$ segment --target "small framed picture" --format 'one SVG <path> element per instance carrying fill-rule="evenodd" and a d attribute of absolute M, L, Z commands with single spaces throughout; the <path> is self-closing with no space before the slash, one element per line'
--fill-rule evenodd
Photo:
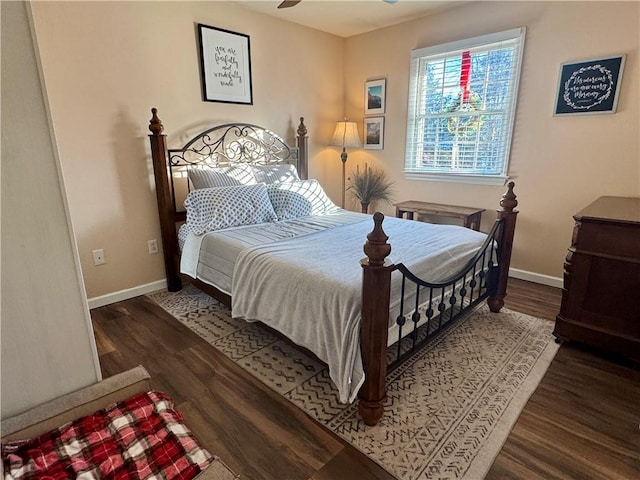
<path fill-rule="evenodd" d="M 609 113 L 614 113 L 616 110 L 621 80 L 626 56 L 622 55 L 614 57 L 567 63 L 562 64 L 558 84 L 558 90 L 554 115 L 598 114 Z"/>
<path fill-rule="evenodd" d="M 243 34 L 201 24 L 198 24 L 200 55 L 200 64 L 203 101 L 244 104 L 252 104 L 252 88 L 250 50 L 250 39 L 248 35 Z"/>
<path fill-rule="evenodd" d="M 373 117 L 364 119 L 364 142 L 363 149 L 381 150 L 383 149 L 384 129 L 384 117 Z"/>
<path fill-rule="evenodd" d="M 386 79 L 380 79 L 378 80 L 370 80 L 365 83 L 365 96 L 364 100 L 365 108 L 365 115 L 376 115 L 385 113 L 386 91 Z"/>

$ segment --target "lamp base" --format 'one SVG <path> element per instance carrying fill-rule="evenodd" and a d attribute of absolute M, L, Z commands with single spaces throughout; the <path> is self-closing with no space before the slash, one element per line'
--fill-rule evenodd
<path fill-rule="evenodd" d="M 342 189 L 341 206 L 344 210 L 345 206 L 346 181 L 346 164 L 348 156 L 347 151 L 346 153 L 346 148 L 343 147 L 343 150 L 341 154 L 342 168 Z"/>

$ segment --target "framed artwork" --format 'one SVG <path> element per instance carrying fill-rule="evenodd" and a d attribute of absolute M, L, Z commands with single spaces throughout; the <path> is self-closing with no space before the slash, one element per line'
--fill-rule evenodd
<path fill-rule="evenodd" d="M 593 114 L 612 113 L 616 111 L 618 96 L 626 55 L 615 57 L 562 64 L 558 84 L 558 90 L 554 115 Z"/>
<path fill-rule="evenodd" d="M 384 117 L 372 117 L 364 119 L 364 142 L 363 149 L 381 150 L 383 149 L 384 129 Z"/>
<path fill-rule="evenodd" d="M 385 114 L 386 88 L 386 79 L 380 79 L 378 80 L 370 80 L 365 83 L 365 96 L 364 100 L 365 110 L 365 115 L 370 115 Z"/>
<path fill-rule="evenodd" d="M 252 104 L 252 88 L 250 50 L 250 36 L 206 25 L 198 24 L 201 74 L 203 101 L 245 104 Z"/>

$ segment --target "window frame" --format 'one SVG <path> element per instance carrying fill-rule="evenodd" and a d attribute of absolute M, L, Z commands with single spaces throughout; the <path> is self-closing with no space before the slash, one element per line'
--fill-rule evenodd
<path fill-rule="evenodd" d="M 526 26 L 513 29 L 442 44 L 412 50 L 408 98 L 408 111 L 406 145 L 404 168 L 403 172 L 406 178 L 412 180 L 431 180 L 447 182 L 468 183 L 487 185 L 504 185 L 509 177 L 508 172 L 520 80 L 522 69 L 522 61 L 525 42 Z M 500 174 L 445 172 L 421 171 L 416 168 L 409 168 L 408 165 L 415 165 L 418 147 L 415 133 L 417 124 L 423 115 L 417 113 L 420 104 L 418 93 L 425 74 L 418 71 L 423 59 L 429 57 L 444 56 L 494 43 L 514 40 L 517 45 L 514 52 L 514 62 L 512 79 L 512 87 L 505 124 L 508 128 L 505 138 L 503 163 Z"/>

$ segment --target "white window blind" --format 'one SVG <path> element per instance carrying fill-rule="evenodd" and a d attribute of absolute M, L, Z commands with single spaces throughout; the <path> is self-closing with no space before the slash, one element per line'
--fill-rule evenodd
<path fill-rule="evenodd" d="M 520 28 L 507 31 L 412 51 L 410 86 L 408 105 L 407 143 L 405 165 L 405 174 L 410 177 L 423 177 L 457 181 L 479 181 L 485 183 L 503 183 L 506 178 L 520 71 L 525 29 Z"/>

